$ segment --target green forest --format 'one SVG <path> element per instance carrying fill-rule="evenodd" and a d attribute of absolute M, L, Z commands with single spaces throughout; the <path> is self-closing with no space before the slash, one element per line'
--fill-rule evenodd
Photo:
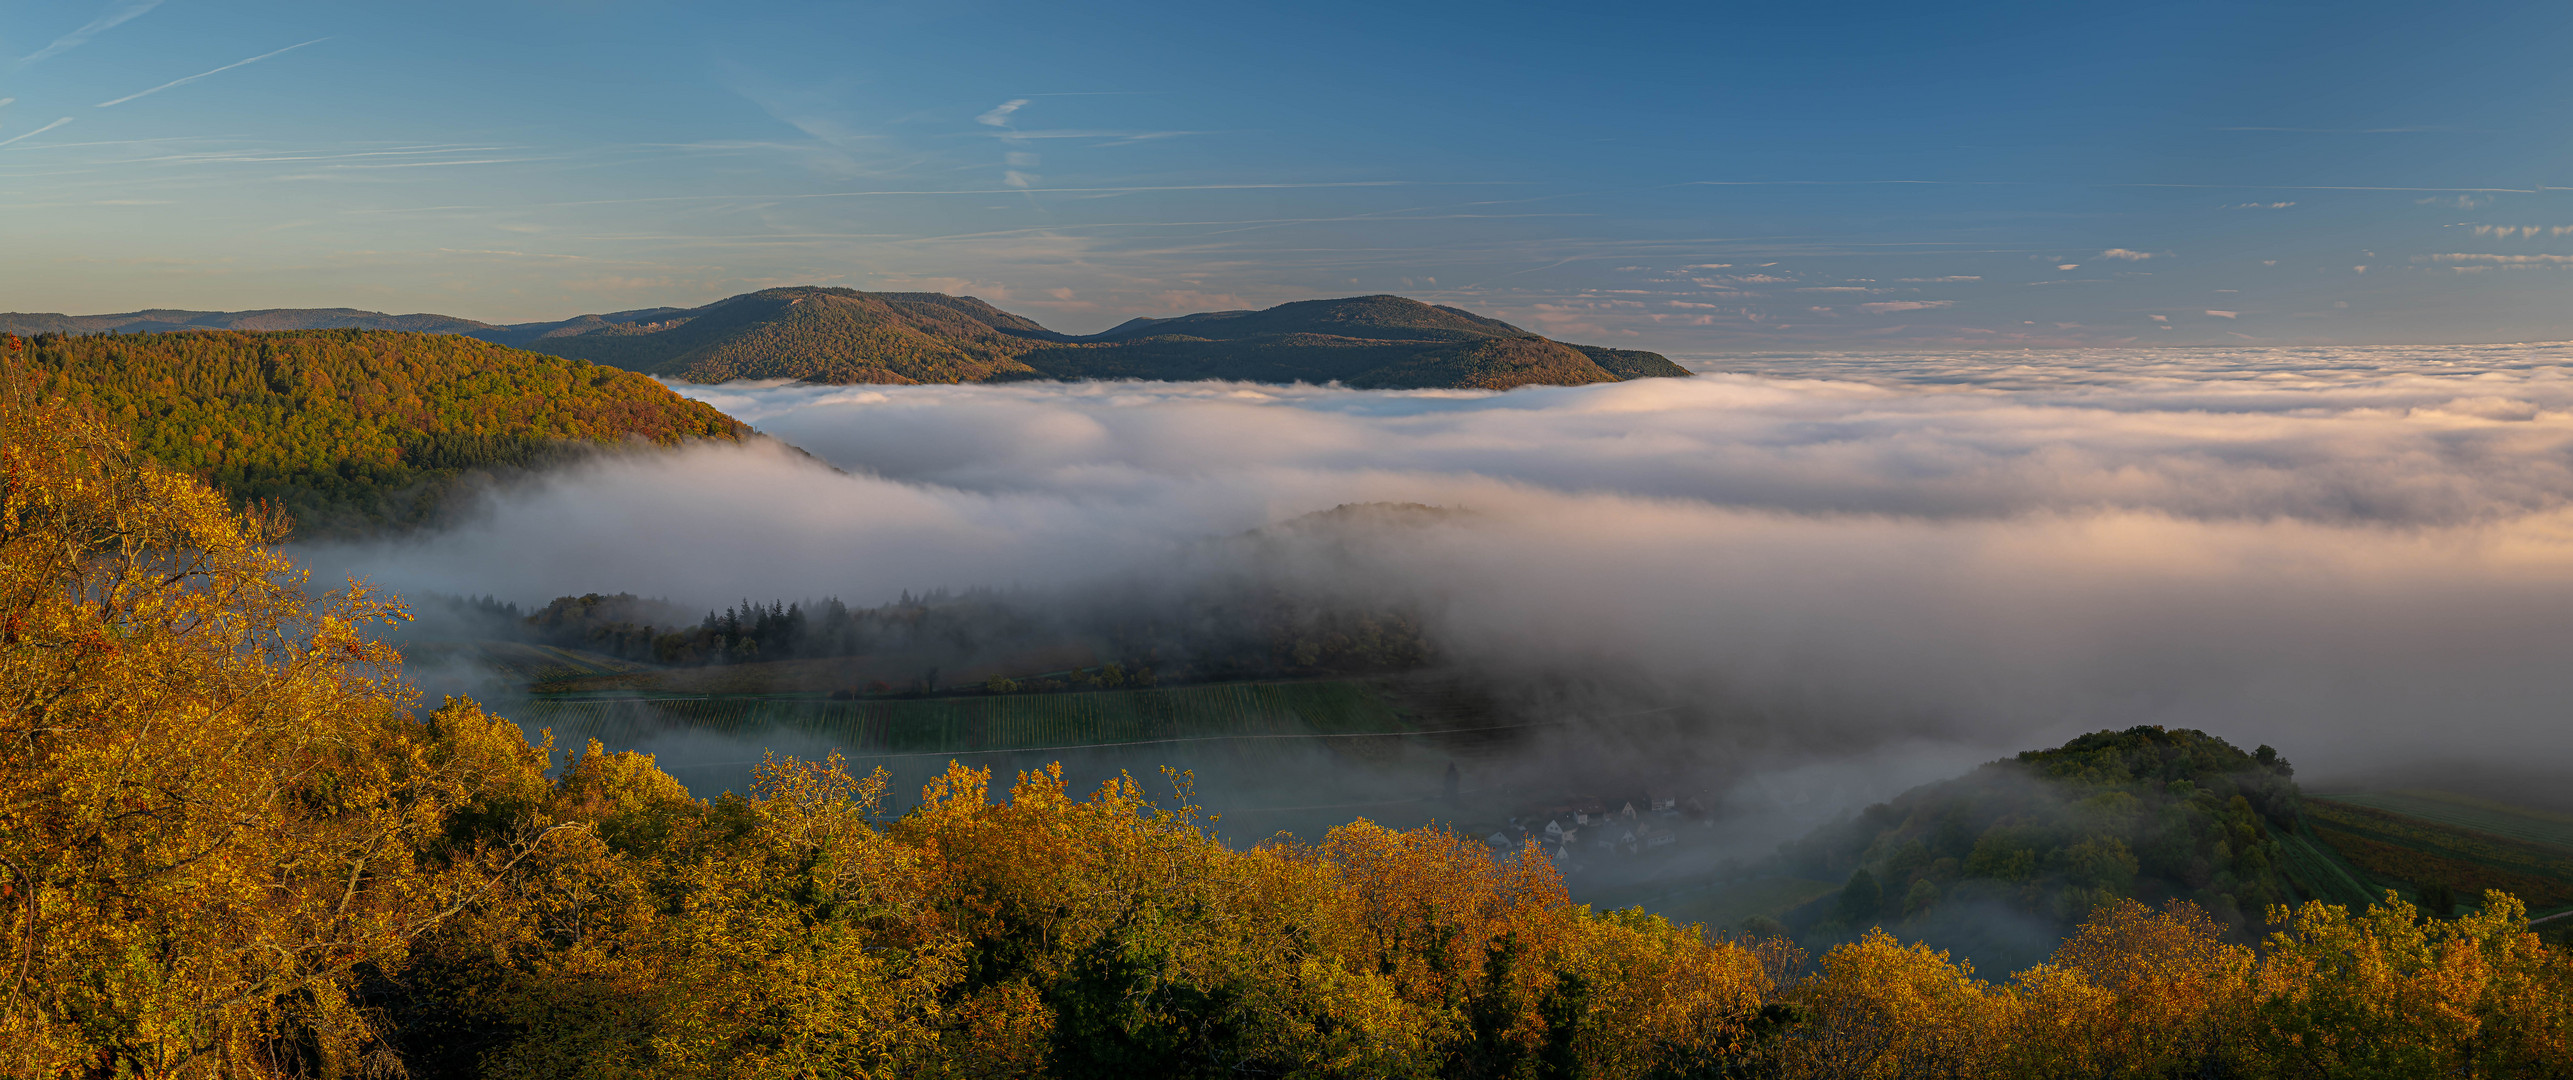
<path fill-rule="evenodd" d="M 1339 382 L 1362 388 L 1444 387 L 1502 389 L 1525 385 L 1577 385 L 1649 377 L 1686 377 L 1689 372 L 1656 353 L 1567 345 L 1473 313 L 1390 295 L 1296 302 L 1258 311 L 1204 313 L 1165 319 L 1137 319 L 1095 336 L 1063 335 L 969 297 L 802 286 L 764 290 L 687 310 L 650 309 L 613 321 L 594 317 L 550 325 L 518 342 L 525 347 L 697 382 L 786 377 L 824 383 L 959 383 L 1040 378 Z"/>
<path fill-rule="evenodd" d="M 359 329 L 271 332 L 212 331 L 7 338 L 7 360 L 44 394 L 90 409 L 121 427 L 139 450 L 172 469 L 205 480 L 241 507 L 261 502 L 288 515 L 300 536 L 341 535 L 432 520 L 461 481 L 471 476 L 543 466 L 600 449 L 636 443 L 667 447 L 695 439 L 739 440 L 748 428 L 639 374 L 461 337 Z"/>
<path fill-rule="evenodd" d="M 906 814 L 888 813 L 885 782 L 826 761 L 771 760 L 747 793 L 700 800 L 643 755 L 554 746 L 467 699 L 417 703 L 378 628 L 405 617 L 397 601 L 360 587 L 317 597 L 276 547 L 276 525 L 137 449 L 125 428 L 20 380 L 0 389 L 0 947 L 0 1074 L 26 1078 L 657 1077 L 1291 1077 L 1552 1078 L 2561 1077 L 2573 1072 L 2573 961 L 2531 931 L 2522 902 L 2497 890 L 2428 912 L 2391 893 L 2347 905 L 2284 895 L 2272 833 L 2296 808 L 2285 762 L 2189 731 L 2099 733 L 1873 812 L 1809 852 L 1896 881 L 2031 884 L 2075 926 L 2044 962 L 1999 979 L 1877 926 L 1811 955 L 1780 936 L 1733 934 L 1576 904 L 1535 846 L 1503 852 L 1435 826 L 1398 831 L 1355 820 L 1316 842 L 1226 846 L 1192 808 L 1190 778 L 1117 779 L 1084 796 L 1047 768 L 1006 779 L 951 766 Z M 2051 807 L 2074 824 L 2050 832 L 2028 817 Z"/>
<path fill-rule="evenodd" d="M 1789 917 L 1802 930 L 1849 934 L 1874 926 L 1930 926 L 1943 909 L 1979 901 L 2035 916 L 2068 929 L 2106 900 L 2131 897 L 2154 903 L 2185 899 L 2239 928 L 2254 926 L 2268 907 L 2308 899 L 2365 903 L 2371 895 L 2324 874 L 2298 873 L 2301 861 L 2321 856 L 2311 843 L 2291 765 L 2267 745 L 2247 753 L 2218 738 L 2195 730 L 2142 727 L 2083 736 L 2058 748 L 2023 753 L 1959 778 L 1917 788 L 1782 850 L 1780 868 L 1802 876 L 1846 881 L 1840 892 Z"/>

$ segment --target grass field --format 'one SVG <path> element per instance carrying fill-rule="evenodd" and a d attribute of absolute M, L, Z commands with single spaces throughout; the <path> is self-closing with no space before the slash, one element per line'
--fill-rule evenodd
<path fill-rule="evenodd" d="M 537 698 L 518 711 L 522 724 L 554 730 L 559 744 L 596 738 L 615 744 L 638 732 L 677 727 L 713 734 L 736 735 L 783 731 L 825 737 L 852 755 L 973 753 L 1226 738 L 1306 738 L 1414 731 L 1386 696 L 1363 682 L 1321 681 L 1229 684 L 1124 691 L 909 699 L 832 700 L 754 696 Z"/>
<path fill-rule="evenodd" d="M 2470 898 L 2491 887 L 2517 894 L 2533 911 L 2546 911 L 2573 904 L 2573 849 L 2451 824 L 2467 814 L 2491 815 L 2493 808 L 2461 807 L 2447 815 L 2451 820 L 2428 819 L 2346 799 L 2309 797 L 2305 802 L 2306 818 L 2316 836 L 2375 879 L 2411 886 L 2443 884 Z M 2431 800 L 2432 810 L 2454 805 Z"/>
<path fill-rule="evenodd" d="M 404 651 L 409 662 L 432 666 L 451 663 L 466 663 L 490 669 L 506 680 L 522 684 L 567 679 L 622 676 L 647 670 L 642 666 L 602 654 L 552 646 L 500 641 L 482 641 L 465 643 L 432 642 L 405 646 Z"/>
<path fill-rule="evenodd" d="M 2283 871 L 2301 895 L 2299 899 L 2313 899 L 2357 909 L 2382 901 L 2382 887 L 2376 884 L 2367 872 L 2350 863 L 2346 857 L 2315 835 L 2309 823 L 2301 823 L 2294 832 L 2285 832 L 2266 826 L 2272 839 L 2278 841 L 2285 856 Z"/>
<path fill-rule="evenodd" d="M 2330 801 L 2364 807 L 2523 842 L 2557 847 L 2573 854 L 2573 816 L 2509 805 L 2454 792 L 2420 788 L 2390 791 L 2321 795 Z"/>

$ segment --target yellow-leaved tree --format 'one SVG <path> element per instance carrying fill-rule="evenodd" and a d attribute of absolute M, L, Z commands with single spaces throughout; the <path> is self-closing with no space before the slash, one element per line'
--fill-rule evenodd
<path fill-rule="evenodd" d="M 12 1076 L 244 1076 L 359 1073 L 389 1066 L 357 984 L 400 963 L 409 942 L 474 899 L 515 852 L 441 845 L 448 813 L 486 779 L 423 736 L 390 669 L 396 657 L 364 631 L 401 613 L 358 586 L 317 599 L 294 567 L 268 548 L 282 525 L 271 517 L 235 515 L 205 486 L 141 459 L 116 432 L 82 413 L 36 396 L 13 372 L 0 389 L 0 876 L 0 921 L 9 957 L 0 972 L 0 1071 Z"/>

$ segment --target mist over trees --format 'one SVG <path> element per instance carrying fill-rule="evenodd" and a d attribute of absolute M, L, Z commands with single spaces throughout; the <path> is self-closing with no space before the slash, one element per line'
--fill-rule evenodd
<path fill-rule="evenodd" d="M 2118 898 L 2190 902 L 2224 923 L 2248 928 L 2270 907 L 2312 898 L 2365 905 L 2369 893 L 2334 872 L 2321 844 L 2310 842 L 2289 764 L 2266 745 L 2249 754 L 2201 731 L 2141 727 L 2080 737 L 2059 748 L 2021 753 L 1960 778 L 1920 787 L 1783 847 L 1775 862 L 1792 873 L 1848 882 L 1829 909 L 1803 913 L 1804 929 L 1852 935 L 1878 924 L 1919 930 L 1964 905 L 1985 904 L 2034 917 L 2063 933 L 2100 906 Z"/>
<path fill-rule="evenodd" d="M 530 612 L 492 599 L 445 598 L 431 603 L 455 622 L 441 631 L 581 649 L 640 663 L 674 666 L 740 664 L 895 653 L 928 657 L 952 666 L 1022 654 L 1071 641 L 1090 643 L 1099 660 L 1149 684 L 1155 676 L 1190 681 L 1411 670 L 1429 664 L 1437 655 L 1417 611 L 1402 603 L 1355 607 L 1314 601 L 1284 587 L 1219 583 L 1151 598 L 1056 594 L 1027 590 L 933 590 L 874 607 L 854 608 L 839 600 L 740 602 L 695 618 L 673 604 L 630 594 L 561 596 Z"/>
<path fill-rule="evenodd" d="M 1315 845 L 1224 846 L 1189 810 L 1185 776 L 1160 800 L 1129 778 L 1079 798 L 1050 770 L 1021 775 L 998 800 L 988 773 L 952 767 L 899 819 L 882 812 L 883 783 L 825 762 L 773 761 L 749 795 L 698 800 L 642 755 L 559 750 L 461 698 L 422 716 L 373 627 L 400 612 L 361 586 L 319 597 L 272 547 L 277 527 L 135 451 L 117 426 L 15 385 L 0 391 L 0 930 L 13 968 L 0 983 L 0 1070 L 23 1077 L 664 1076 L 1909 1076 L 2560 1076 L 2573 1069 L 2573 965 L 2530 933 L 2519 901 L 2495 891 L 2457 918 L 2427 917 L 2407 903 L 2272 907 L 2257 951 L 2187 900 L 2099 902 L 2051 961 L 1999 982 L 1878 930 L 1809 960 L 1780 939 L 1714 937 L 1639 911 L 1598 913 L 1570 902 L 1548 861 L 1430 828 L 1396 832 L 1357 820 Z M 2033 757 L 2040 773 L 2107 787 L 2234 784 L 2223 805 L 2250 808 L 2285 767 L 2263 756 L 2248 771 L 2207 744 L 2125 735 Z"/>

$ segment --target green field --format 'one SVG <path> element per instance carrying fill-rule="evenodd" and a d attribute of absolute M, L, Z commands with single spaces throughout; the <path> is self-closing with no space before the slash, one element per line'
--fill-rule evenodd
<path fill-rule="evenodd" d="M 2286 864 L 2281 868 L 2302 899 L 2311 899 L 2358 909 L 2382 901 L 2382 889 L 2373 878 L 2315 835 L 2310 825 L 2300 821 L 2295 831 L 2285 833 L 2273 826 L 2264 825 L 2272 839 L 2279 843 Z"/>
<path fill-rule="evenodd" d="M 1202 740 L 1384 735 L 1419 730 L 1404 719 L 1387 697 L 1364 683 L 1330 681 L 1228 684 L 1124 691 L 909 699 L 834 700 L 756 696 L 537 698 L 519 709 L 517 719 L 530 728 L 551 728 L 561 744 L 596 738 L 614 744 L 640 732 L 677 727 L 724 735 L 790 732 L 828 738 L 853 756 L 966 754 Z"/>
<path fill-rule="evenodd" d="M 2558 847 L 2573 853 L 2573 817 L 2499 803 L 2453 792 L 2417 788 L 2381 792 L 2317 795 L 2332 801 L 2377 809 L 2405 816 L 2530 843 Z"/>
<path fill-rule="evenodd" d="M 2445 811 L 2450 820 L 2433 820 L 2342 797 L 2309 797 L 2305 802 L 2305 822 L 2316 836 L 2378 883 L 2403 886 L 2408 894 L 2427 884 L 2442 884 L 2471 899 L 2487 889 L 2502 889 L 2520 897 L 2534 911 L 2549 911 L 2573 904 L 2573 848 L 2514 837 L 2451 823 L 2471 811 L 2486 815 L 2505 808 L 2462 806 L 2429 799 L 2429 809 Z"/>
<path fill-rule="evenodd" d="M 402 648 L 409 662 L 429 666 L 457 661 L 487 668 L 513 683 L 527 684 L 566 678 L 623 674 L 644 670 L 644 666 L 598 653 L 547 645 L 497 641 L 479 641 L 463 643 L 437 642 L 407 645 Z"/>
<path fill-rule="evenodd" d="M 1186 769 L 1198 781 L 1194 800 L 1227 818 L 1224 831 L 1252 841 L 1282 831 L 1313 837 L 1358 815 L 1405 827 L 1450 815 L 1456 808 L 1437 799 L 1450 762 L 1472 762 L 1493 736 L 1489 715 L 1466 709 L 1453 689 L 1433 681 L 1320 680 L 1225 684 L 1071 693 L 837 700 L 816 696 L 535 696 L 502 710 L 529 730 L 550 729 L 557 747 L 574 750 L 594 738 L 612 750 L 641 750 L 702 797 L 748 788 L 754 767 L 770 753 L 812 759 L 838 752 L 853 772 L 885 771 L 895 812 L 951 761 L 992 770 L 996 787 L 1018 772 L 1061 763 L 1068 784 L 1083 791 L 1122 773 L 1136 777 L 1157 797 L 1169 794 L 1159 770 Z"/>

